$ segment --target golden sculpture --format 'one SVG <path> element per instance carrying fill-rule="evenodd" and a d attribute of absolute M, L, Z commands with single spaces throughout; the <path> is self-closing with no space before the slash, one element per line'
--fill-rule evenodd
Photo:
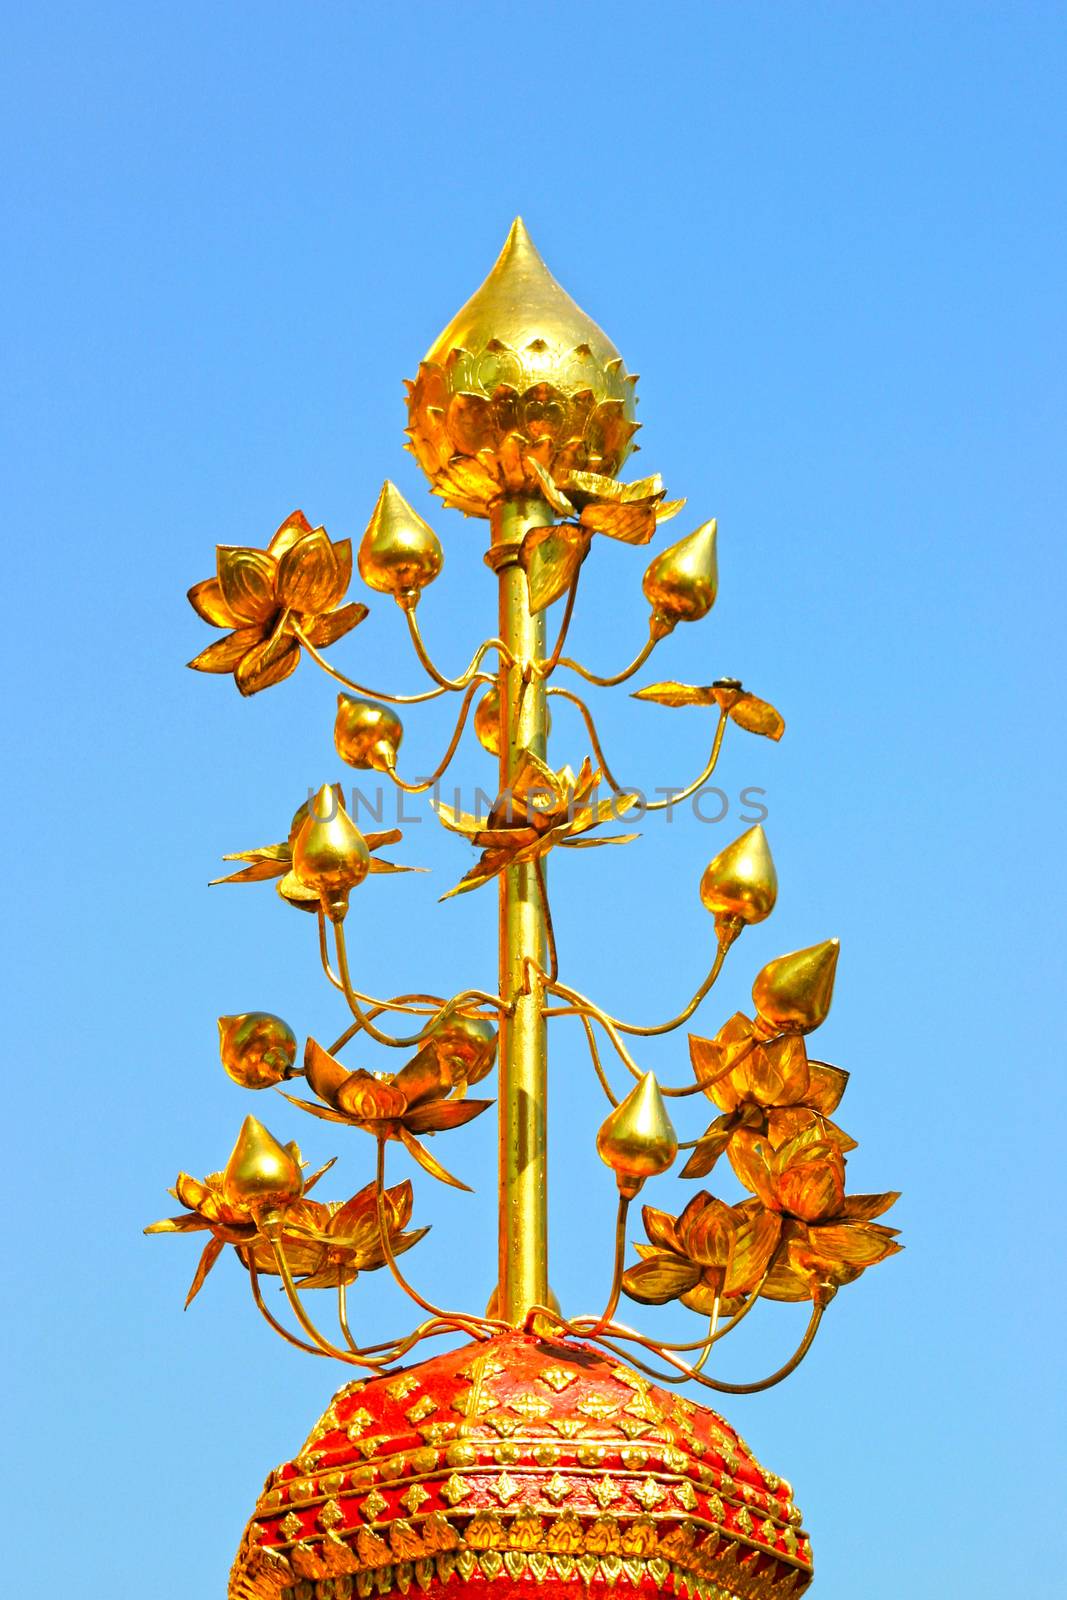
<path fill-rule="evenodd" d="M 487 563 L 499 585 L 498 631 L 453 678 L 431 659 L 414 613 L 444 563 L 441 542 L 390 481 L 383 486 L 359 548 L 358 571 L 370 589 L 396 599 L 431 688 L 401 696 L 353 680 L 322 654 L 367 615 L 363 603 L 347 601 L 353 549 L 293 512 L 264 548 L 219 547 L 216 576 L 194 586 L 188 598 L 205 621 L 230 631 L 189 663 L 202 672 L 232 672 L 243 695 L 257 693 L 290 675 L 303 650 L 339 684 L 334 748 L 350 767 L 377 772 L 406 792 L 425 792 L 453 761 L 476 696 L 476 738 L 498 761 L 498 798 L 485 818 L 436 803 L 437 818 L 481 853 L 445 896 L 498 881 L 499 987 L 376 998 L 355 987 L 344 928 L 367 876 L 403 870 L 376 856 L 400 831 L 362 835 L 338 786 L 325 785 L 296 812 L 285 841 L 226 857 L 240 866 L 220 883 L 274 881 L 284 900 L 316 917 L 321 968 L 348 1008 L 348 1025 L 327 1048 L 308 1038 L 301 1066 L 294 1029 L 269 1011 L 219 1018 L 221 1062 L 235 1082 L 257 1091 L 303 1076 L 312 1099 L 285 1093 L 304 1113 L 370 1134 L 377 1149 L 374 1178 L 342 1205 L 311 1201 L 299 1151 L 248 1118 L 225 1171 L 199 1182 L 182 1173 L 173 1192 L 187 1211 L 147 1231 L 209 1233 L 189 1300 L 228 1244 L 246 1268 L 257 1309 L 291 1343 L 377 1374 L 426 1339 L 456 1331 L 480 1338 L 518 1327 L 587 1340 L 669 1385 L 689 1381 L 711 1390 L 748 1393 L 780 1381 L 803 1357 L 836 1290 L 900 1248 L 880 1217 L 897 1195 L 845 1193 L 845 1158 L 855 1144 L 832 1120 L 848 1075 L 809 1056 L 805 1039 L 827 1018 L 839 949 L 832 939 L 769 961 L 753 982 L 753 1017 L 738 1012 L 711 1037 L 689 1035 L 691 1080 L 664 1087 L 637 1063 L 627 1042 L 681 1030 L 704 1002 L 742 931 L 773 913 L 778 880 L 764 830 L 754 826 L 718 853 L 699 878 L 699 894 L 715 921 L 715 959 L 694 996 L 675 1017 L 646 1027 L 618 1019 L 562 981 L 551 916 L 546 858 L 552 852 L 634 839 L 597 830 L 634 812 L 638 795 L 614 779 L 589 705 L 553 679 L 566 670 L 601 688 L 627 683 L 678 624 L 705 619 L 717 599 L 716 524 L 712 519 L 654 557 L 641 580 L 651 611 L 648 638 L 623 670 L 600 676 L 562 652 L 595 534 L 642 546 L 685 502 L 669 500 L 657 475 L 624 485 L 616 476 L 633 446 L 636 380 L 611 342 L 554 280 L 518 220 L 488 278 L 431 347 L 408 390 L 410 448 L 443 502 L 489 524 Z M 594 1142 L 618 1184 L 618 1213 L 610 1287 L 603 1312 L 564 1316 L 548 1288 L 546 1145 L 548 1026 L 562 1017 L 579 1018 L 610 1111 Z M 386 1147 L 395 1142 L 436 1179 L 465 1188 L 421 1141 L 479 1116 L 493 1102 L 466 1097 L 489 1073 L 498 1057 L 499 1180 L 498 1287 L 487 1315 L 431 1305 L 396 1264 L 427 1230 L 405 1231 L 413 1208 L 410 1184 L 386 1187 Z M 726 1384 L 706 1370 L 715 1348 L 761 1300 L 808 1300 L 812 1316 L 800 1345 L 776 1374 L 749 1384 Z M 785 723 L 774 707 L 727 677 L 705 687 L 659 681 L 634 696 L 664 707 L 705 706 L 717 712 L 709 759 L 693 783 L 642 809 L 652 813 L 695 793 L 715 771 L 728 724 L 778 741 Z M 687 1150 L 683 1178 L 707 1178 L 723 1154 L 749 1197 L 733 1206 L 702 1190 L 677 1217 L 647 1205 L 636 1262 L 626 1266 L 627 1208 L 644 1184 L 669 1168 Z M 411 1333 L 363 1347 L 349 1327 L 346 1292 L 360 1272 L 385 1266 L 428 1318 Z M 434 774 L 407 781 L 398 770 L 404 726 L 394 708 L 459 694 L 457 726 Z M 646 1306 L 678 1299 L 706 1322 L 689 1344 L 667 1344 L 616 1319 L 621 1293 Z M 594 754 L 577 768 L 552 766 L 547 753 L 550 696 L 578 707 Z M 666 1103 L 703 1094 L 718 1113 L 704 1132 L 680 1143 Z M 328 1336 L 303 1302 L 308 1289 L 336 1290 L 339 1337 Z M 339 1057 L 377 1045 L 413 1053 L 395 1074 Z M 279 1276 L 298 1333 L 266 1309 L 259 1274 Z M 632 1089 L 620 1096 L 600 1054 L 605 1040 Z M 563 602 L 554 644 L 546 645 L 546 611 Z M 407 1033 L 394 1033 L 388 1019 L 407 1018 Z"/>

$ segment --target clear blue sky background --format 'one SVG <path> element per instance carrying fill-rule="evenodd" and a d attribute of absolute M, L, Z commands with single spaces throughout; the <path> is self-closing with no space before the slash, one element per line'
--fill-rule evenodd
<path fill-rule="evenodd" d="M 317 1157 L 339 1153 L 335 1195 L 367 1181 L 372 1148 L 231 1086 L 214 1055 L 217 1013 L 265 1007 L 328 1037 L 340 1014 L 317 971 L 311 926 L 264 889 L 206 891 L 222 851 L 278 838 L 307 786 L 334 775 L 331 686 L 312 666 L 253 702 L 182 667 L 209 636 L 183 600 L 221 542 L 262 543 L 294 504 L 338 535 L 359 535 L 386 474 L 437 522 L 447 566 L 421 613 L 435 652 L 454 671 L 493 625 L 484 526 L 435 509 L 403 444 L 401 380 L 488 267 L 517 211 L 564 282 L 641 372 L 642 466 L 691 501 L 677 529 L 719 515 L 723 588 L 713 619 L 666 642 L 649 677 L 740 675 L 788 716 L 782 746 L 731 736 L 721 769 L 734 809 L 719 827 L 662 821 L 627 851 L 568 856 L 553 871 L 564 973 L 611 1008 L 648 1021 L 675 1011 L 707 967 L 712 933 L 695 891 L 704 862 L 738 830 L 737 791 L 762 785 L 783 889 L 774 918 L 744 938 L 702 1020 L 709 1032 L 739 1004 L 764 959 L 834 933 L 844 941 L 837 1000 L 819 1047 L 854 1073 L 840 1119 L 862 1142 L 849 1167 L 854 1189 L 899 1187 L 908 1251 L 839 1296 L 811 1358 L 788 1386 L 725 1408 L 763 1459 L 793 1479 L 816 1543 L 819 1600 L 1061 1593 L 1062 1127 L 1062 708 L 1065 8 L 1048 4 L 250 4 L 40 4 L 4 21 L 3 481 L 6 505 L 7 938 L 6 1529 L 21 1596 L 218 1596 L 263 1474 L 293 1452 L 345 1374 L 282 1347 L 255 1317 L 232 1259 L 183 1318 L 194 1243 L 141 1238 L 177 1171 L 217 1167 L 248 1108 Z M 373 992 L 492 981 L 492 894 L 436 907 L 470 856 L 425 818 L 395 853 L 434 874 L 370 884 L 350 919 L 358 975 Z M 553 1056 L 553 1283 L 567 1309 L 591 1309 L 608 1272 L 612 1188 L 591 1143 L 601 1110 L 575 1027 L 562 1023 Z M 441 1152 L 480 1186 L 473 1200 L 418 1180 L 419 1280 L 431 1294 L 480 1308 L 492 1287 L 493 1130 L 487 1117 Z M 636 783 L 685 781 L 703 760 L 706 724 L 615 695 L 599 697 L 609 756 Z M 573 643 L 602 672 L 620 665 L 644 635 L 643 554 L 600 543 L 588 570 Z M 357 676 L 417 688 L 398 613 L 385 600 L 335 656 Z M 791 1349 L 797 1317 L 769 1305 L 722 1355 L 723 1375 L 752 1377 Z M 407 1318 L 389 1285 L 367 1277 L 354 1296 L 361 1328 L 381 1337 Z M 409 771 L 433 759 L 445 738 L 445 710 L 408 717 Z M 646 1052 L 671 1081 L 686 1074 L 684 1038 Z M 581 730 L 560 713 L 554 753 L 580 759 Z M 489 785 L 490 763 L 472 742 L 458 770 Z M 668 1180 L 652 1198 L 674 1207 L 687 1187 Z"/>

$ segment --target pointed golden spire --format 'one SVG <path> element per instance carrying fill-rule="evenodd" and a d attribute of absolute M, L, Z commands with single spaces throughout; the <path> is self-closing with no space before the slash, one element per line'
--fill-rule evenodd
<path fill-rule="evenodd" d="M 469 515 L 486 517 L 501 500 L 511 497 L 541 498 L 544 485 L 532 462 L 550 474 L 582 469 L 614 477 L 633 446 L 636 375 L 627 373 L 617 347 L 552 276 L 520 218 L 516 218 L 489 276 L 434 341 L 409 389 L 409 445 L 438 495 Z"/>
<path fill-rule="evenodd" d="M 585 344 L 596 361 L 603 365 L 621 361 L 620 353 L 604 332 L 576 303 L 552 275 L 533 242 L 521 217 L 516 218 L 490 274 L 437 338 L 424 359 L 443 366 L 454 349 L 480 354 L 494 340 L 518 352 L 541 340 L 557 354 L 567 355 Z"/>

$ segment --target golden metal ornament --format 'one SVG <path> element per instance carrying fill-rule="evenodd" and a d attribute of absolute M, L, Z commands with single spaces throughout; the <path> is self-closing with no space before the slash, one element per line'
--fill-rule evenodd
<path fill-rule="evenodd" d="M 680 1482 L 677 1450 L 657 1442 L 664 1396 L 651 1400 L 648 1380 L 737 1395 L 778 1384 L 804 1359 L 836 1290 L 901 1248 L 880 1218 L 897 1195 L 847 1193 L 846 1162 L 856 1143 L 834 1120 L 848 1073 L 809 1057 L 805 1038 L 828 1014 L 838 953 L 836 940 L 770 961 L 753 983 L 754 1012 L 689 1035 L 690 1072 L 671 1084 L 641 1070 L 630 1045 L 684 1028 L 711 994 L 740 931 L 771 914 L 778 880 L 762 828 L 753 826 L 705 867 L 699 892 L 717 927 L 715 958 L 683 1007 L 654 1022 L 625 1020 L 563 981 L 551 910 L 549 856 L 637 837 L 605 831 L 655 786 L 657 741 L 639 741 L 637 782 L 620 782 L 607 763 L 592 709 L 557 677 L 570 672 L 601 689 L 628 683 L 678 624 L 706 618 L 718 594 L 715 520 L 652 556 L 641 582 L 652 612 L 647 638 L 620 670 L 596 672 L 564 652 L 596 535 L 641 548 L 681 506 L 655 473 L 625 484 L 617 476 L 634 444 L 636 385 L 611 341 L 559 286 L 517 220 L 489 277 L 433 344 L 408 391 L 409 446 L 445 504 L 488 522 L 487 566 L 497 587 L 496 635 L 475 641 L 468 667 L 452 676 L 432 660 L 415 609 L 444 563 L 438 536 L 387 480 L 358 550 L 362 580 L 401 605 L 416 666 L 430 681 L 420 693 L 368 687 L 321 653 L 366 616 L 366 606 L 345 602 L 353 551 L 294 511 L 264 548 L 219 546 L 214 576 L 189 591 L 194 609 L 228 634 L 194 659 L 197 670 L 233 673 L 244 695 L 286 678 L 303 652 L 339 686 L 334 747 L 351 768 L 381 772 L 406 796 L 434 789 L 458 752 L 471 711 L 480 744 L 498 759 L 495 799 L 484 814 L 433 800 L 440 822 L 479 854 L 449 895 L 497 883 L 498 975 L 492 989 L 366 994 L 344 930 L 350 892 L 368 876 L 406 871 L 376 854 L 399 830 L 363 834 L 346 811 L 341 785 L 325 785 L 296 811 L 281 841 L 232 854 L 226 883 L 273 882 L 286 902 L 308 913 L 324 978 L 347 1011 L 343 1031 L 325 1046 L 308 1037 L 300 1059 L 294 1030 L 268 1010 L 219 1018 L 220 1058 L 233 1081 L 255 1091 L 303 1075 L 307 1091 L 284 1097 L 370 1157 L 375 1175 L 343 1204 L 308 1198 L 327 1166 L 305 1177 L 299 1150 L 248 1118 L 224 1173 L 179 1176 L 173 1192 L 185 1211 L 146 1230 L 205 1236 L 189 1300 L 228 1246 L 238 1253 L 257 1312 L 289 1343 L 376 1377 L 433 1337 L 459 1333 L 478 1351 L 448 1417 L 407 1371 L 393 1383 L 423 1444 L 403 1457 L 414 1478 L 384 1541 L 377 1522 L 390 1503 L 370 1460 L 351 1475 L 360 1520 L 346 1527 L 347 1492 L 308 1450 L 275 1550 L 255 1547 L 230 1600 L 386 1587 L 449 1577 L 533 1575 L 633 1583 L 674 1579 L 710 1600 L 719 1594 L 692 1516 L 699 1484 L 714 1484 L 709 1541 L 725 1513 L 739 1555 L 729 1591 L 757 1600 L 779 1575 L 759 1564 L 772 1548 L 795 1566 L 799 1540 L 731 1479 L 733 1452 Z M 578 1024 L 610 1109 L 595 1141 L 619 1188 L 610 1288 L 604 1308 L 564 1316 L 548 1285 L 548 1039 L 556 1019 Z M 412 1186 L 385 1181 L 398 1147 L 436 1180 L 465 1189 L 429 1148 L 434 1138 L 470 1123 L 494 1102 L 470 1094 L 497 1066 L 497 1288 L 485 1315 L 434 1305 L 397 1262 L 426 1229 L 409 1230 Z M 566 1506 L 567 1482 L 546 1477 L 555 1520 L 542 1536 L 505 1469 L 495 1481 L 502 1514 L 456 1510 L 471 1498 L 469 1415 L 484 1405 L 492 1463 L 506 1469 L 520 1460 L 520 1430 L 541 1425 L 545 1396 L 525 1393 L 502 1407 L 487 1389 L 487 1347 L 514 1328 L 560 1344 L 583 1340 L 610 1358 L 620 1402 L 557 1416 L 533 1449 L 538 1470 L 552 1475 L 568 1451 L 595 1485 L 586 1528 Z M 785 724 L 775 707 L 726 676 L 698 686 L 666 678 L 636 691 L 637 700 L 711 711 L 710 753 L 696 780 L 642 810 L 667 809 L 710 782 L 731 725 L 777 742 Z M 686 1142 L 685 1178 L 705 1178 L 722 1157 L 747 1194 L 734 1205 L 701 1190 L 677 1216 L 645 1207 L 646 1240 L 627 1264 L 626 1214 L 634 1194 L 673 1163 L 680 1144 L 666 1102 L 711 1102 L 712 1123 Z M 808 1301 L 809 1323 L 785 1362 L 755 1382 L 731 1383 L 715 1373 L 716 1346 L 765 1300 Z M 421 1314 L 418 1326 L 364 1347 L 349 1325 L 346 1294 L 361 1272 L 384 1268 Z M 435 769 L 409 781 L 396 770 L 404 727 L 393 708 L 459 694 L 451 739 Z M 667 1343 L 616 1319 L 621 1294 L 647 1306 L 677 1299 L 702 1319 L 696 1338 Z M 548 754 L 550 696 L 579 715 L 593 755 L 571 767 L 574 746 Z M 327 1334 L 303 1298 L 306 1288 L 333 1291 L 337 1333 Z M 641 1548 L 617 1548 L 616 1503 L 633 1499 Z M 448 1512 L 424 1510 L 437 1471 Z M 658 1450 L 670 1482 L 643 1475 Z M 379 1050 L 402 1051 L 399 1069 L 383 1069 Z M 281 1296 L 263 1297 L 262 1277 L 280 1280 Z"/>
<path fill-rule="evenodd" d="M 442 548 L 435 532 L 414 509 L 390 480 L 385 481 L 359 548 L 358 565 L 361 578 L 371 588 L 392 595 L 402 607 L 414 607 L 423 589 L 438 576 L 444 561 Z"/>
<path fill-rule="evenodd" d="M 665 1172 L 673 1163 L 678 1151 L 678 1140 L 654 1073 L 648 1071 L 626 1098 L 606 1118 L 597 1135 L 597 1149 L 601 1158 L 615 1173 L 620 1192 L 630 1199 L 635 1195 L 647 1179 Z"/>
<path fill-rule="evenodd" d="M 307 817 L 296 836 L 292 848 L 292 871 L 304 887 L 318 896 L 325 914 L 335 923 L 342 921 L 347 912 L 349 891 L 364 881 L 370 869 L 370 855 L 363 836 L 351 821 L 331 786 L 325 784 L 318 792 Z"/>
<path fill-rule="evenodd" d="M 337 711 L 334 730 L 334 743 L 338 754 L 350 766 L 359 770 L 375 770 L 387 773 L 395 773 L 397 753 L 403 737 L 403 728 L 400 718 L 388 707 L 341 693 L 337 698 Z"/>
<path fill-rule="evenodd" d="M 221 1060 L 224 1068 L 233 1081 L 248 1089 L 257 1089 L 275 1086 L 294 1074 L 297 1051 L 296 1035 L 283 1019 L 270 1013 L 252 1012 L 218 1018 Z"/>
<path fill-rule="evenodd" d="M 759 1020 L 772 1031 L 807 1033 L 820 1026 L 830 1010 L 840 942 L 832 939 L 772 960 L 757 975 L 751 992 Z"/>
<path fill-rule="evenodd" d="M 763 828 L 757 823 L 731 843 L 710 862 L 701 879 L 700 896 L 705 908 L 714 915 L 719 941 L 732 942 L 743 926 L 757 924 L 769 916 L 776 902 L 778 886 L 777 875 Z"/>
<path fill-rule="evenodd" d="M 486 517 L 497 503 L 524 497 L 542 498 L 535 463 L 561 481 L 573 470 L 587 470 L 613 478 L 633 446 L 636 375 L 627 373 L 618 350 L 554 279 L 518 217 L 488 278 L 432 344 L 408 393 L 410 445 L 437 495 L 470 516 Z"/>
<path fill-rule="evenodd" d="M 229 1204 L 254 1210 L 265 1206 L 273 1207 L 301 1196 L 304 1187 L 298 1151 L 292 1145 L 282 1146 L 254 1116 L 249 1115 L 245 1119 L 226 1167 L 223 1179 L 223 1194 Z"/>
<path fill-rule="evenodd" d="M 652 637 L 660 637 L 669 632 L 680 622 L 690 622 L 702 620 L 714 605 L 718 592 L 717 543 L 717 521 L 712 519 L 655 558 L 646 570 L 642 582 L 643 591 L 652 608 Z"/>

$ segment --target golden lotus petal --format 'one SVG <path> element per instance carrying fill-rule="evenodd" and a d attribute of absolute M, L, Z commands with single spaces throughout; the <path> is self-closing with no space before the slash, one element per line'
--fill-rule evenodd
<path fill-rule="evenodd" d="M 671 707 L 694 706 L 710 706 L 716 702 L 712 688 L 689 685 L 674 681 L 665 681 L 646 686 L 633 693 L 631 697 L 639 700 L 651 702 Z"/>
<path fill-rule="evenodd" d="M 287 549 L 278 563 L 277 595 L 282 604 L 297 612 L 315 613 L 328 610 L 341 599 L 346 585 L 343 581 L 344 574 L 333 546 L 324 529 L 319 527 L 302 536 Z M 347 566 L 351 564 L 351 547 L 349 543 Z"/>
<path fill-rule="evenodd" d="M 209 645 L 187 664 L 194 670 L 212 673 L 225 673 L 233 671 L 243 659 L 263 638 L 263 630 L 260 625 L 240 628 Z"/>
<path fill-rule="evenodd" d="M 245 653 L 235 669 L 235 680 L 242 695 L 250 696 L 282 681 L 293 673 L 299 661 L 300 647 L 294 637 L 283 634 L 254 645 Z"/>
<path fill-rule="evenodd" d="M 645 1304 L 664 1304 L 694 1289 L 701 1281 L 701 1270 L 695 1263 L 665 1252 L 656 1252 L 641 1262 L 627 1269 L 623 1275 L 622 1286 L 625 1293 L 631 1298 Z"/>
<path fill-rule="evenodd" d="M 279 608 L 276 593 L 277 563 L 267 552 L 246 547 L 218 546 L 217 551 L 217 570 L 221 593 L 226 606 L 238 620 L 248 623 L 266 623 Z"/>
<path fill-rule="evenodd" d="M 239 627 L 239 621 L 225 601 L 218 578 L 216 577 L 199 582 L 189 589 L 187 597 L 197 614 L 204 620 L 215 626 L 230 629 Z"/>

